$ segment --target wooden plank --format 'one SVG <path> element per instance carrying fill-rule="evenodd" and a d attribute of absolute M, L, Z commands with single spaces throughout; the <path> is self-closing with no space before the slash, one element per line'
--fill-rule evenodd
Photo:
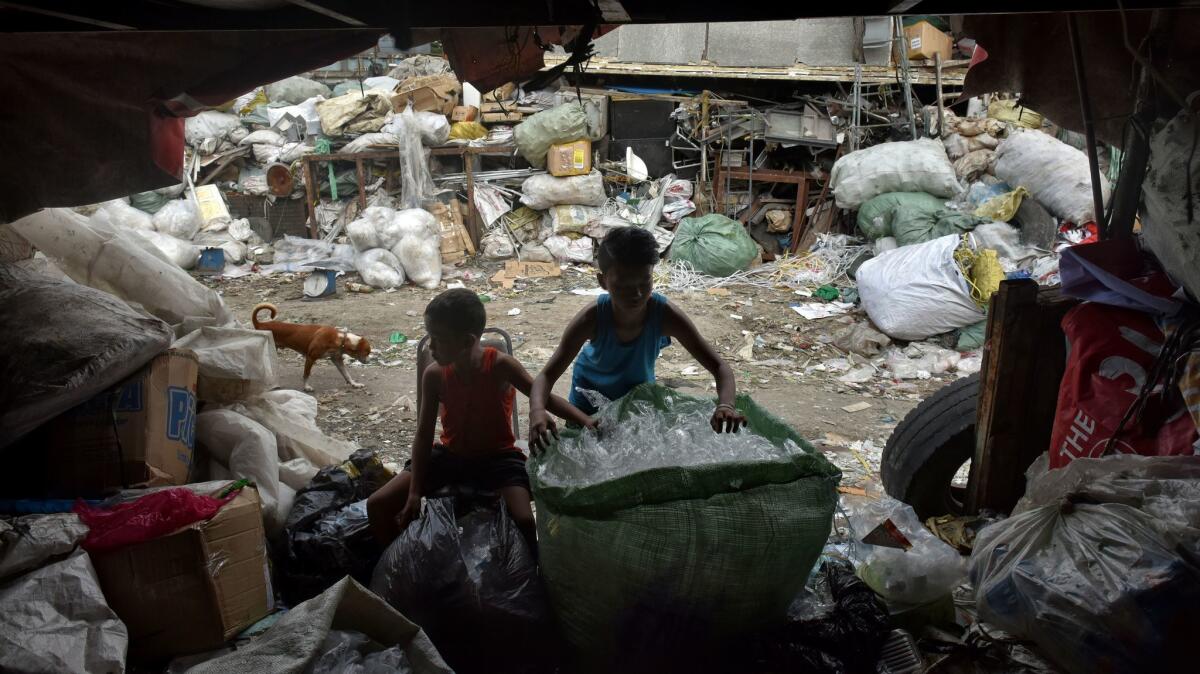
<path fill-rule="evenodd" d="M 365 182 L 364 161 L 361 157 L 355 160 L 356 166 L 357 193 L 360 210 L 361 211 L 366 209 Z"/>
<path fill-rule="evenodd" d="M 1057 288 L 1041 289 L 1031 279 L 1003 281 L 991 300 L 982 365 L 976 429 L 977 439 L 967 491 L 967 510 L 974 514 L 985 508 L 1008 513 L 1024 491 L 1024 472 L 1032 461 L 1048 449 L 1056 408 L 1059 388 L 1066 361 L 1066 348 L 1061 326 L 1062 317 L 1078 301 L 1059 295 Z"/>
<path fill-rule="evenodd" d="M 805 179 L 798 184 L 791 235 L 790 252 L 795 253 L 803 234 L 804 228 L 806 223 L 808 195 L 809 191 L 809 180 Z"/>
<path fill-rule="evenodd" d="M 306 203 L 308 215 L 308 225 L 310 238 L 315 239 L 319 238 L 317 230 L 317 225 L 315 209 L 315 203 L 319 196 L 317 192 L 316 184 L 314 174 L 314 163 L 306 157 L 302 159 L 305 176 Z"/>

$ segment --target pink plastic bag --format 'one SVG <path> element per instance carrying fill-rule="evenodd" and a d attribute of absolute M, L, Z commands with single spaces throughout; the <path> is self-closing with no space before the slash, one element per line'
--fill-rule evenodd
<path fill-rule="evenodd" d="M 211 518 L 237 494 L 234 490 L 222 498 L 200 495 L 183 487 L 152 492 L 132 502 L 120 504 L 112 508 L 94 507 L 79 499 L 72 509 L 91 530 L 81 545 L 89 552 L 102 552 L 153 539 L 168 534 L 188 525 Z"/>

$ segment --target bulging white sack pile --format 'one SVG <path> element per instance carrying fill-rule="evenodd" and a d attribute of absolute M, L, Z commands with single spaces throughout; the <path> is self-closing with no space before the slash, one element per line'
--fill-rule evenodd
<path fill-rule="evenodd" d="M 1039 203 L 1057 217 L 1075 224 L 1083 224 L 1095 221 L 1095 212 L 1088 158 L 1086 154 L 1040 131 L 1014 131 L 997 146 L 996 155 L 995 175 L 1013 187 L 1025 187 Z M 1106 203 L 1112 193 L 1106 177 L 1100 175 L 1102 197 Z"/>
<path fill-rule="evenodd" d="M 912 141 L 884 143 L 853 152 L 844 156 L 834 164 L 831 174 L 832 187 L 838 207 L 854 210 L 873 197 L 890 192 L 924 192 L 940 197 L 953 197 L 962 190 L 942 142 L 927 138 Z"/>
<path fill-rule="evenodd" d="M 347 225 L 347 233 L 356 251 L 355 266 L 364 282 L 375 287 L 386 289 L 401 286 L 407 279 L 425 288 L 436 288 L 441 282 L 441 235 L 437 220 L 431 213 L 422 209 L 395 210 L 384 206 L 375 206 L 365 209 L 360 218 Z"/>

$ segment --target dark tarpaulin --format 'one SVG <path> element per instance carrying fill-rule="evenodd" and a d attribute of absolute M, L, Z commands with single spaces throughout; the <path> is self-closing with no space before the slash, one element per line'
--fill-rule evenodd
<path fill-rule="evenodd" d="M 1063 127 L 1082 133 L 1083 126 L 1065 14 L 967 16 L 963 31 L 987 51 L 988 58 L 970 68 L 966 77 L 964 97 L 1000 91 L 1021 92 L 1021 102 Z M 1077 22 L 1098 140 L 1122 147 L 1126 120 L 1133 111 L 1136 94 L 1136 67 L 1126 47 L 1120 11 L 1077 14 Z M 1200 61 L 1200 11 L 1164 10 L 1161 35 L 1147 51 L 1153 50 L 1153 60 L 1160 75 L 1184 96 L 1200 87 L 1200 71 L 1191 66 Z M 1151 12 L 1126 12 L 1129 42 L 1136 48 L 1142 44 L 1150 28 Z M 1159 85 L 1162 115 L 1170 116 L 1176 108 Z"/>
<path fill-rule="evenodd" d="M 369 29 L 328 31 L 145 32 L 0 34 L 0 89 L 7 99 L 0 105 L 0 157 L 0 221 L 11 221 L 44 207 L 87 204 L 174 184 L 179 180 L 183 148 L 182 117 L 224 103 L 260 85 L 318 68 L 372 47 L 383 31 Z"/>

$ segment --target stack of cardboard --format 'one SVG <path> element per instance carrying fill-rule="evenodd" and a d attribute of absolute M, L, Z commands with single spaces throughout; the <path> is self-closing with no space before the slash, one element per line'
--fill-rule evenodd
<path fill-rule="evenodd" d="M 470 236 L 464 224 L 466 207 L 456 199 L 452 199 L 449 204 L 436 203 L 427 209 L 437 217 L 441 234 L 441 247 L 442 263 L 451 264 L 475 254 L 475 248 Z"/>
<path fill-rule="evenodd" d="M 462 91 L 461 85 L 453 73 L 444 73 L 443 74 L 409 78 L 395 87 L 395 94 L 391 99 L 393 112 L 403 112 L 411 101 L 415 111 L 427 111 L 450 115 L 458 104 Z"/>

